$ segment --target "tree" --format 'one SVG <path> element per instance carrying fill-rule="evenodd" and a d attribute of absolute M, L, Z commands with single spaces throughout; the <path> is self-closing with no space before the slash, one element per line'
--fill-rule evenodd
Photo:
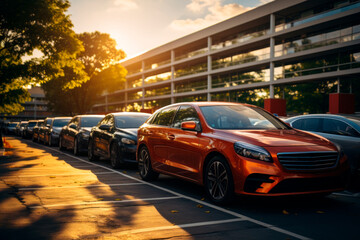
<path fill-rule="evenodd" d="M 121 50 L 116 49 L 116 41 L 111 38 L 109 34 L 97 32 L 87 33 L 78 34 L 78 38 L 83 42 L 84 50 L 77 55 L 77 60 L 81 62 L 85 67 L 85 71 L 89 79 L 88 81 L 83 83 L 79 86 L 67 90 L 64 86 L 74 75 L 70 71 L 66 71 L 64 76 L 57 78 L 55 78 L 44 85 L 45 95 L 49 103 L 49 108 L 57 113 L 70 115 L 87 113 L 100 95 L 105 91 L 110 92 L 124 87 L 125 77 L 127 73 L 126 69 L 117 63 L 125 57 L 125 53 Z"/>
<path fill-rule="evenodd" d="M 54 77 L 58 77 L 64 74 L 63 69 L 66 67 L 71 68 L 80 76 L 86 77 L 81 72 L 83 67 L 81 63 L 76 61 L 75 56 L 82 48 L 81 41 L 76 36 L 72 28 L 73 26 L 69 18 L 65 13 L 70 5 L 68 0 L 0 0 L 0 112 L 6 114 L 15 114 L 23 110 L 22 104 L 29 98 L 27 91 L 23 87 L 30 84 L 40 84 L 48 81 Z M 66 87 L 75 86 L 87 80 L 86 78 L 77 78 L 71 83 L 64 86 Z M 39 53 L 37 57 L 33 58 L 28 57 L 33 54 L 35 50 Z"/>

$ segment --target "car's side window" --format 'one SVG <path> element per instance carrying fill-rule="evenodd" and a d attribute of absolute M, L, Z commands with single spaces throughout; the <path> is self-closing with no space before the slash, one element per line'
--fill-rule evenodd
<path fill-rule="evenodd" d="M 308 118 L 306 119 L 298 120 L 293 123 L 293 127 L 299 129 L 307 131 L 312 131 L 316 132 L 320 131 L 320 120 L 322 119 L 316 118 Z"/>
<path fill-rule="evenodd" d="M 356 130 L 346 123 L 335 119 L 324 119 L 323 122 L 323 127 L 322 132 L 326 133 L 339 135 L 352 136 L 356 137 L 359 135 Z"/>
<path fill-rule="evenodd" d="M 174 116 L 176 112 L 177 107 L 173 107 L 165 109 L 158 113 L 156 117 L 152 123 L 152 124 L 166 126 L 170 126 L 174 117 Z"/>
<path fill-rule="evenodd" d="M 193 121 L 197 123 L 198 124 L 200 123 L 198 115 L 196 111 L 193 107 L 189 106 L 181 106 L 179 110 L 177 112 L 173 122 L 173 127 L 177 128 L 181 128 L 181 123 L 184 122 L 189 121 Z"/>

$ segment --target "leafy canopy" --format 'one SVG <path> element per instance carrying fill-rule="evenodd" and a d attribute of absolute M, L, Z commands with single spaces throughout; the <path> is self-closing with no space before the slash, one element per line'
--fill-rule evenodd
<path fill-rule="evenodd" d="M 81 42 L 72 29 L 73 25 L 68 15 L 65 14 L 70 5 L 68 0 L 1 0 L 0 5 L 0 113 L 9 114 L 15 114 L 23 110 L 21 103 L 24 103 L 29 97 L 27 92 L 24 88 L 25 85 L 34 84 L 40 84 L 48 81 L 54 77 L 58 77 L 64 75 L 63 68 L 71 68 L 73 72 L 78 75 L 76 79 L 65 87 L 70 87 L 75 86 L 87 80 L 86 76 L 82 71 L 83 65 L 75 59 L 76 54 L 83 49 Z M 36 58 L 30 58 L 36 49 L 39 54 Z"/>
<path fill-rule="evenodd" d="M 111 38 L 109 34 L 97 32 L 89 33 L 80 33 L 77 37 L 83 42 L 84 50 L 77 54 L 77 60 L 83 64 L 87 76 L 89 80 L 71 89 L 66 89 L 66 86 L 75 75 L 70 69 L 64 69 L 66 75 L 55 78 L 43 85 L 46 97 L 49 102 L 49 108 L 56 113 L 70 115 L 88 113 L 99 96 L 105 92 L 111 92 L 116 89 L 120 89 L 124 87 L 125 77 L 127 73 L 126 69 L 118 63 L 125 55 L 124 51 L 116 49 L 116 41 Z"/>

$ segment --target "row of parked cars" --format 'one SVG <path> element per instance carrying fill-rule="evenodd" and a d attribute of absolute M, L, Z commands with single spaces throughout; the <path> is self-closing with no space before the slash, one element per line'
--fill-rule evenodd
<path fill-rule="evenodd" d="M 58 145 L 60 149 L 72 149 L 75 155 L 87 151 L 89 160 L 110 159 L 111 167 L 118 168 L 130 162 L 137 162 L 141 179 L 148 181 L 156 180 L 160 173 L 175 176 L 204 186 L 209 199 L 218 204 L 230 201 L 234 193 L 249 195 L 270 195 L 275 196 L 301 194 L 328 194 L 334 191 L 343 190 L 346 183 L 349 167 L 359 169 L 360 121 L 353 119 L 349 124 L 344 117 L 329 115 L 311 115 L 286 119 L 285 122 L 258 107 L 245 104 L 214 102 L 194 102 L 173 104 L 160 109 L 153 114 L 139 113 L 112 113 L 105 116 L 97 115 L 81 115 L 70 118 L 50 118 L 35 124 L 33 139 L 52 145 Z M 352 142 L 344 143 L 333 138 L 333 142 L 309 131 L 352 138 Z M 317 125 L 306 123 L 310 116 L 317 119 L 320 130 L 313 128 L 309 129 L 305 127 Z M 327 121 L 325 117 L 332 118 L 331 122 Z"/>

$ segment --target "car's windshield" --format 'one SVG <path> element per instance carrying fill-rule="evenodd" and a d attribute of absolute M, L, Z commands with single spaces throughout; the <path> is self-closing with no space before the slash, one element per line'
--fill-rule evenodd
<path fill-rule="evenodd" d="M 97 125 L 102 118 L 103 120 L 103 116 L 98 116 L 100 117 L 95 116 L 97 117 L 82 117 L 81 120 L 81 125 L 79 126 L 84 127 L 92 127 Z"/>
<path fill-rule="evenodd" d="M 62 127 L 66 125 L 70 120 L 71 119 L 55 119 L 53 123 L 53 127 Z"/>
<path fill-rule="evenodd" d="M 356 124 L 360 127 L 360 120 L 353 118 L 348 117 L 348 119 L 352 121 L 352 122 Z"/>
<path fill-rule="evenodd" d="M 32 127 L 36 125 L 36 122 L 29 122 L 28 125 L 28 127 Z"/>
<path fill-rule="evenodd" d="M 122 116 L 115 116 L 115 126 L 118 128 L 138 128 L 150 117 L 147 115 L 124 115 Z"/>
<path fill-rule="evenodd" d="M 288 129 L 288 127 L 284 124 L 271 115 L 259 108 L 252 107 L 241 105 L 217 105 L 215 106 L 204 106 L 200 107 L 205 119 L 209 126 L 216 129 Z"/>

